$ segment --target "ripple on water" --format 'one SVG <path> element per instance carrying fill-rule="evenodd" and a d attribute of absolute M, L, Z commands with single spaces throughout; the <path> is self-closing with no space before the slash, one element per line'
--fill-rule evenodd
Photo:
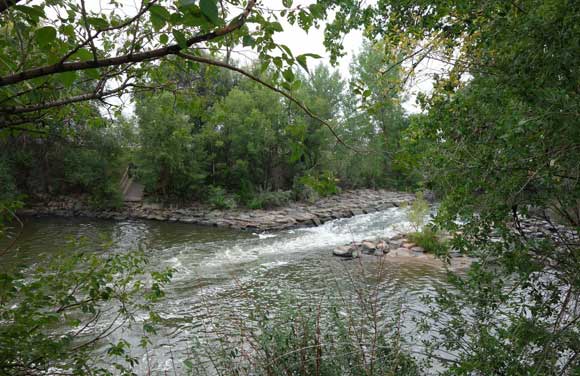
<path fill-rule="evenodd" d="M 335 246 L 371 238 L 387 236 L 410 229 L 404 209 L 394 208 L 385 211 L 328 222 L 321 226 L 256 235 L 238 231 L 182 224 L 145 221 L 103 221 L 87 219 L 65 219 L 47 218 L 30 220 L 18 245 L 19 252 L 15 259 L 26 262 L 41 253 L 50 253 L 61 247 L 63 238 L 85 236 L 96 243 L 103 233 L 113 240 L 114 250 L 120 252 L 137 248 L 143 248 L 154 261 L 150 266 L 157 268 L 172 267 L 175 271 L 174 278 L 165 298 L 157 307 L 166 324 L 155 338 L 153 354 L 160 369 L 165 366 L 169 344 L 174 356 L 187 351 L 196 334 L 231 330 L 235 332 L 236 319 L 247 317 L 259 307 L 274 312 L 280 307 L 280 302 L 292 296 L 294 304 L 317 301 L 321 304 L 328 304 L 337 299 L 356 299 L 353 286 L 378 292 L 384 312 L 402 303 L 411 310 L 420 311 L 424 308 L 420 300 L 421 295 L 433 293 L 435 287 L 444 280 L 444 272 L 432 266 L 386 262 L 380 263 L 373 259 L 345 262 L 331 256 L 331 251 Z M 136 343 L 140 337 L 135 328 L 114 335 Z M 212 318 L 218 318 L 220 328 Z"/>

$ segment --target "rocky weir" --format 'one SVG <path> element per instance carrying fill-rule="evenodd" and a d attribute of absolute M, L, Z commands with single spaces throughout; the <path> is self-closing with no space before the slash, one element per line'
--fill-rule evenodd
<path fill-rule="evenodd" d="M 366 214 L 404 205 L 411 203 L 416 198 L 413 194 L 380 190 L 365 190 L 346 191 L 334 196 L 320 199 L 313 203 L 295 202 L 285 207 L 269 210 L 243 210 L 239 209 L 225 210 L 218 210 L 204 204 L 193 204 L 186 206 L 179 206 L 145 202 L 141 203 L 126 202 L 122 208 L 111 210 L 99 210 L 92 208 L 81 200 L 68 198 L 30 203 L 26 208 L 19 210 L 19 215 L 44 216 L 50 215 L 68 217 L 80 216 L 85 217 L 120 220 L 133 219 L 142 219 L 162 221 L 177 222 L 259 231 L 288 229 L 302 227 L 318 226 L 331 220 L 350 217 L 361 214 Z"/>
<path fill-rule="evenodd" d="M 435 260 L 441 264 L 441 259 L 431 254 L 408 238 L 403 231 L 390 237 L 368 239 L 339 246 L 333 249 L 332 254 L 345 260 L 352 260 L 367 256 L 377 256 L 395 260 L 404 259 L 430 262 Z M 514 232 L 523 237 L 525 241 L 535 242 L 549 240 L 556 245 L 556 250 L 565 251 L 567 246 L 580 244 L 580 233 L 574 229 L 555 223 L 545 218 L 535 217 L 520 217 L 518 223 L 509 223 L 508 227 Z M 463 267 L 469 265 L 474 259 L 463 254 L 457 250 L 451 249 L 448 255 L 451 267 Z M 492 235 L 490 239 L 493 242 L 501 241 L 501 237 Z M 448 240 L 453 237 L 449 234 L 443 237 Z"/>

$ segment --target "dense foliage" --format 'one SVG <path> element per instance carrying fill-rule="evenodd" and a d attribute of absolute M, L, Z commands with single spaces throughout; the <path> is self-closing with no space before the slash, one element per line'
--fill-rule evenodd
<path fill-rule="evenodd" d="M 577 3 L 565 1 L 524 1 L 517 4 L 506 2 L 491 2 L 452 7 L 456 17 L 462 18 L 467 35 L 460 59 L 448 75 L 438 80 L 434 93 L 423 101 L 427 114 L 416 119 L 408 133 L 409 150 L 421 151 L 420 164 L 428 182 L 445 197 L 436 222 L 441 227 L 463 233 L 454 240 L 454 247 L 467 252 L 478 260 L 466 276 L 451 276 L 455 290 L 440 291 L 435 317 L 442 319 L 451 313 L 451 321 L 440 339 L 428 344 L 435 352 L 443 348 L 457 356 L 449 361 L 449 374 L 537 374 L 550 375 L 573 374 L 579 370 L 578 355 L 580 348 L 577 304 L 579 295 L 579 202 L 580 196 L 578 154 L 580 136 L 578 122 L 580 69 L 573 61 L 580 53 L 580 35 L 577 21 L 580 10 Z M 529 215 L 537 215 L 545 221 L 544 234 L 532 233 L 520 224 Z M 442 2 L 429 12 L 442 23 L 450 8 Z M 461 80 L 468 72 L 469 79 Z"/>
<path fill-rule="evenodd" d="M 95 351 L 101 340 L 125 325 L 142 325 L 141 346 L 147 347 L 149 335 L 154 332 L 159 318 L 150 305 L 163 296 L 163 287 L 169 280 L 172 271 L 147 273 L 143 270 L 148 260 L 141 254 L 133 253 L 104 257 L 97 254 L 87 254 L 80 252 L 83 248 L 82 242 L 73 242 L 63 251 L 74 252 L 72 256 L 62 254 L 41 265 L 14 272 L 5 267 L 0 272 L 0 360 L 0 375 L 18 375 L 62 373 L 76 375 L 96 374 L 109 376 L 114 371 L 118 374 L 131 374 L 131 368 L 140 361 L 131 355 L 130 344 L 122 339 L 117 342 L 110 342 L 102 356 L 97 356 Z M 135 317 L 136 313 L 148 315 L 146 320 L 139 324 Z"/>
<path fill-rule="evenodd" d="M 292 1 L 282 1 L 282 9 L 273 10 L 250 1 L 144 1 L 131 14 L 121 2 L 111 1 L 108 13 L 87 7 L 84 1 L 54 0 L 38 2 L 0 1 L 0 133 L 2 148 L 0 158 L 0 219 L 10 218 L 23 194 L 89 194 L 98 206 L 114 205 L 118 194 L 115 181 L 130 161 L 150 194 L 169 200 L 207 200 L 219 207 L 265 207 L 293 199 L 337 193 L 339 187 L 411 187 L 419 176 L 424 186 L 434 189 L 442 199 L 432 232 L 416 233 L 417 240 L 438 248 L 437 230 L 448 230 L 455 238 L 438 249 L 441 254 L 455 249 L 475 257 L 467 274 L 449 273 L 453 288 L 440 290 L 420 327 L 437 333 L 424 341 L 425 351 L 449 375 L 568 375 L 580 373 L 579 281 L 580 177 L 579 155 L 580 4 L 572 0 L 413 0 L 380 0 L 366 4 L 343 0 L 319 0 L 308 6 L 294 6 Z M 2 354 L 4 369 L 35 366 L 40 358 L 44 368 L 71 362 L 65 350 L 71 343 L 43 335 L 38 342 L 27 337 L 27 329 L 38 311 L 41 324 L 51 327 L 56 297 L 69 287 L 50 283 L 56 295 L 44 294 L 38 272 L 32 285 L 21 283 L 18 274 L 3 274 L 2 305 L 2 342 L 16 334 L 15 352 Z M 312 54 L 296 55 L 273 37 L 283 30 L 283 20 L 307 30 L 325 20 L 325 43 L 333 63 L 343 53 L 342 40 L 350 30 L 363 29 L 368 42 L 353 62 L 350 81 L 345 81 L 323 65 L 312 70 L 307 62 L 319 56 Z M 444 63 L 432 92 L 419 97 L 423 113 L 408 118 L 401 109 L 402 91 L 420 65 L 430 58 Z M 136 106 L 134 124 L 128 134 L 117 107 L 105 101 L 110 97 L 131 92 Z M 294 329 L 281 323 L 262 339 L 267 350 L 286 351 L 295 338 L 287 334 Z M 252 49 L 260 58 L 245 71 L 232 64 L 232 48 L 241 45 Z M 543 231 L 526 232 L 521 223 L 532 214 L 544 219 Z M 113 279 L 116 266 L 104 263 L 103 275 Z M 246 75 L 243 80 L 216 70 L 216 66 Z M 312 317 L 303 317 L 304 328 L 312 328 Z M 30 305 L 11 304 L 17 300 L 33 299 Z M 29 353 L 16 345 L 30 345 Z M 108 109 L 113 119 L 103 116 Z"/>

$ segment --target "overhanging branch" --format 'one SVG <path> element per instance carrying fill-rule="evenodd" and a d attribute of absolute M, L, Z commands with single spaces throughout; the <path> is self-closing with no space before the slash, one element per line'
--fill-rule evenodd
<path fill-rule="evenodd" d="M 137 63 L 149 60 L 155 60 L 165 56 L 178 54 L 183 48 L 178 44 L 175 44 L 165 47 L 147 51 L 122 55 L 108 58 L 85 61 L 73 62 L 61 62 L 51 65 L 36 68 L 0 78 L 0 87 L 14 84 L 35 78 L 47 76 L 59 73 L 123 65 L 129 63 Z M 247 5 L 243 12 L 227 25 L 214 31 L 204 34 L 195 36 L 186 41 L 186 47 L 190 47 L 196 44 L 212 40 L 219 37 L 226 35 L 240 28 L 246 21 L 249 15 L 256 3 L 256 0 L 249 0 Z"/>

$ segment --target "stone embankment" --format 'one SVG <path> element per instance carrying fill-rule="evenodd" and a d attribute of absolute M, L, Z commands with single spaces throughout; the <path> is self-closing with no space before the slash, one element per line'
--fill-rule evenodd
<path fill-rule="evenodd" d="M 217 210 L 206 205 L 196 204 L 184 207 L 168 206 L 158 203 L 126 203 L 122 208 L 114 210 L 95 210 L 78 200 L 70 199 L 34 203 L 18 212 L 23 215 L 51 215 L 71 217 L 76 216 L 121 220 L 130 219 L 143 219 L 163 221 L 178 222 L 253 230 L 276 230 L 300 227 L 317 226 L 334 219 L 345 218 L 360 214 L 365 214 L 403 205 L 414 201 L 414 195 L 406 193 L 377 190 L 355 190 L 344 192 L 338 195 L 321 199 L 313 203 L 291 203 L 287 207 L 270 210 Z"/>

